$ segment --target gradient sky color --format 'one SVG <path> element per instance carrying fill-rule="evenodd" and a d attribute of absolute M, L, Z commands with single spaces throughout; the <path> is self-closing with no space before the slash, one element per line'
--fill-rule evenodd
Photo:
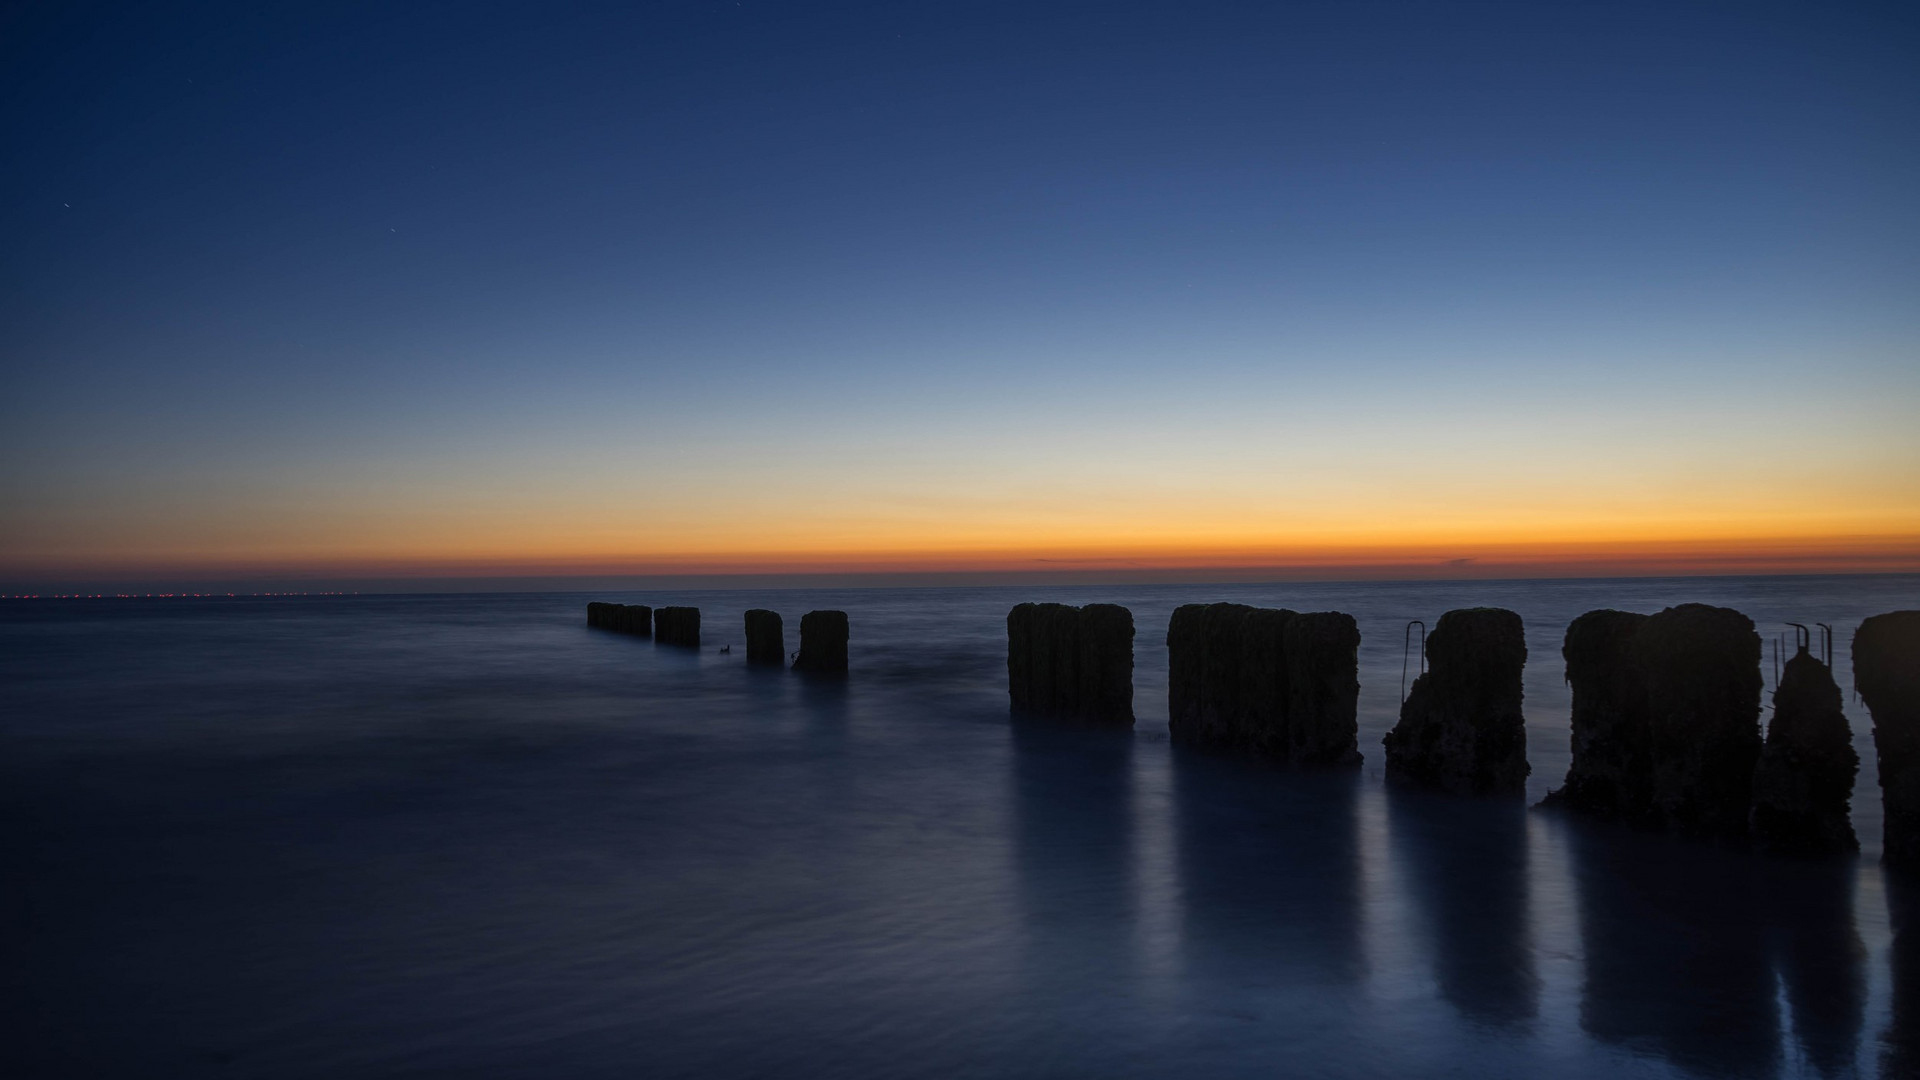
<path fill-rule="evenodd" d="M 1920 10 L 1909 4 L 769 4 L 28 4 L 0 17 L 0 132 L 0 581 L 299 573 L 476 574 L 1226 566 L 1393 567 L 1920 569 Z"/>

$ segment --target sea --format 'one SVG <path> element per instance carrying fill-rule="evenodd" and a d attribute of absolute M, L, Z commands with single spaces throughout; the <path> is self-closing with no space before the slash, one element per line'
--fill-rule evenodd
<path fill-rule="evenodd" d="M 0 1077 L 1906 1077 L 1920 1075 L 1920 884 L 1885 876 L 1870 716 L 1851 693 L 1850 636 L 1866 615 L 1920 606 L 1920 576 L 801 589 L 0 601 Z M 1852 799 L 1860 857 L 1796 862 L 1622 829 L 1532 808 L 1564 776 L 1571 751 L 1560 641 L 1574 616 L 1601 606 L 1646 612 L 1694 600 L 1743 610 L 1769 641 L 1825 622 L 1862 766 Z M 1169 743 L 1165 627 L 1177 604 L 1216 600 L 1352 613 L 1361 627 L 1360 771 L 1307 773 Z M 1386 785 L 1380 741 L 1398 714 L 1410 621 L 1480 604 L 1512 608 L 1526 620 L 1527 800 L 1446 798 Z M 1026 600 L 1123 603 L 1135 614 L 1135 726 L 1129 731 L 1011 717 L 1006 690 L 1005 614 Z M 830 680 L 745 665 L 743 611 L 781 611 L 792 650 L 804 611 L 835 607 L 851 616 L 850 673 Z M 587 600 L 699 606 L 706 645 L 694 651 L 586 627 Z"/>

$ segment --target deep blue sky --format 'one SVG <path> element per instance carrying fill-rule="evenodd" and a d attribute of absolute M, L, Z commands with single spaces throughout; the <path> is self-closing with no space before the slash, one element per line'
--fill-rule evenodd
<path fill-rule="evenodd" d="M 1235 542 L 1376 534 L 1356 505 L 1405 499 L 1413 531 L 1501 529 L 1573 486 L 1600 493 L 1610 510 L 1676 505 L 1765 534 L 1751 507 L 1773 500 L 1817 506 L 1837 532 L 1920 530 L 1920 441 L 1920 23 L 1911 4 L 768 5 L 28 4 L 0 24 L 7 167 L 2 171 L 0 554 L 16 566 L 82 560 L 477 554 L 486 544 L 433 546 L 449 533 L 519 538 L 488 549 L 667 554 L 706 544 L 764 551 L 885 546 L 975 521 L 1152 543 L 1161 513 L 1187 514 Z M 1297 508 L 1238 527 L 1220 508 L 1236 500 Z M 670 522 L 686 542 L 635 534 L 645 521 Z M 580 531 L 541 539 L 534 520 L 571 520 Z M 1712 532 L 1701 520 L 1668 514 L 1674 534 Z"/>

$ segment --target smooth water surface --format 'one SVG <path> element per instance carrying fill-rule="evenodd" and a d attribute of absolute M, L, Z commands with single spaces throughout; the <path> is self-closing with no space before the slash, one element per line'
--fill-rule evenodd
<path fill-rule="evenodd" d="M 1569 749 L 1559 639 L 1573 616 L 1602 605 L 1646 611 L 1691 599 L 1740 607 L 1770 636 L 1787 620 L 1834 624 L 1840 685 L 1851 687 L 1846 643 L 1864 615 L 1920 605 L 1920 577 L 602 593 L 590 598 L 702 607 L 708 647 L 696 653 L 584 627 L 584 594 L 7 603 L 0 606 L 1 1076 L 403 1076 L 1905 1076 L 1920 1069 L 1920 921 L 1915 896 L 1878 869 L 1879 799 L 1866 711 L 1847 703 L 1863 765 L 1853 804 L 1865 855 L 1835 863 L 1782 862 L 1569 820 L 1520 806 L 1388 791 L 1378 742 L 1397 713 L 1404 623 L 1475 603 L 1513 607 L 1527 619 L 1530 803 L 1562 779 Z M 1362 628 L 1361 773 L 1309 775 L 1176 749 L 1166 741 L 1166 621 L 1177 603 L 1216 599 L 1355 614 Z M 1126 603 L 1136 614 L 1136 728 L 1130 733 L 1008 719 L 1003 616 L 1027 599 Z M 744 666 L 741 612 L 760 605 L 784 612 L 791 650 L 800 613 L 821 606 L 850 611 L 853 674 L 840 683 Z"/>

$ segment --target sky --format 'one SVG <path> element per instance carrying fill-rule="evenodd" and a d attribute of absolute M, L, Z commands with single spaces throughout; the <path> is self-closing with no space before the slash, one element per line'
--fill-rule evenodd
<path fill-rule="evenodd" d="M 23 4 L 0 22 L 0 587 L 232 579 L 769 572 L 1507 573 L 1920 570 L 1920 8 L 1842 3 L 810 4 L 720 2 L 654 4 Z"/>

